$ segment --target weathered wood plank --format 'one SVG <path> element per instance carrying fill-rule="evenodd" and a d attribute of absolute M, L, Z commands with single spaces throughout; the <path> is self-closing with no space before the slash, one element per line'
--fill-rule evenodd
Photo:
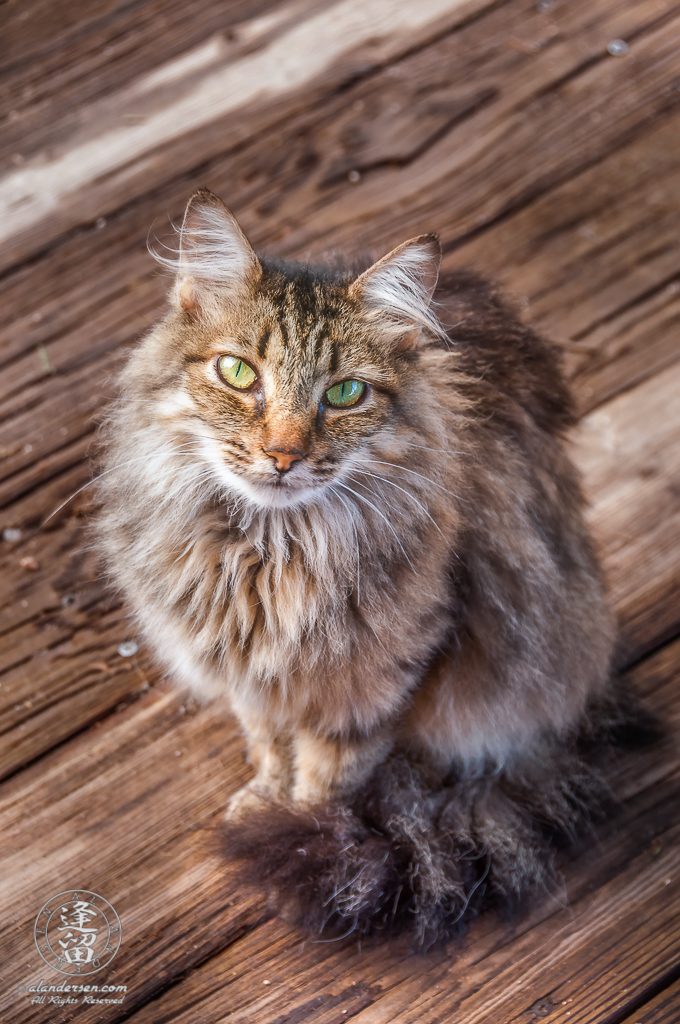
<path fill-rule="evenodd" d="M 69 228 L 92 220 L 167 179 L 169 167 L 175 176 L 224 150 L 225 136 L 233 148 L 266 128 L 270 124 L 372 69 L 428 41 L 492 4 L 494 0 L 432 0 L 426 5 L 413 5 L 401 0 L 383 0 L 367 5 L 357 0 L 336 0 L 330 17 L 328 8 L 318 4 L 298 5 L 286 4 L 274 20 L 263 17 L 241 25 L 239 35 L 216 36 L 204 43 L 200 51 L 156 68 L 132 83 L 81 108 L 72 137 L 62 140 L 57 152 L 30 156 L 0 181 L 0 201 L 5 208 L 0 235 L 6 242 L 1 265 L 17 261 Z"/>
<path fill-rule="evenodd" d="M 227 5 L 203 0 L 199 10 L 190 10 L 176 0 L 154 0 L 142 3 L 130 3 L 125 0 L 103 0 L 95 6 L 78 0 L 50 2 L 28 0 L 19 7 L 8 5 L 0 11 L 0 27 L 5 45 L 0 56 L 0 112 L 29 104 L 37 120 L 46 128 L 46 102 L 52 110 L 58 103 L 63 118 L 67 107 L 73 107 L 92 99 L 198 44 L 217 31 L 228 32 L 235 25 L 265 15 L 277 5 L 271 0 L 231 0 Z"/>
<path fill-rule="evenodd" d="M 259 912 L 228 893 L 222 881 L 219 861 L 207 832 L 232 788 L 245 776 L 240 744 L 234 743 L 235 727 L 229 716 L 210 707 L 197 714 L 175 694 L 151 688 L 133 707 L 121 710 L 3 785 L 1 811 L 4 896 L 11 902 L 17 898 L 41 905 L 52 890 L 59 892 L 65 878 L 79 877 L 76 883 L 107 894 L 122 915 L 128 953 L 117 958 L 115 973 L 120 980 L 128 979 L 136 1002 L 163 985 L 163 974 L 176 975 L 257 922 Z M 22 953 L 8 974 L 0 1015 L 16 1011 L 22 1019 L 32 1019 L 28 1000 L 15 1001 L 15 987 L 26 975 L 26 958 Z M 21 939 L 11 916 L 5 918 L 2 942 L 13 944 Z M 39 856 L 32 846 L 36 835 L 44 836 L 45 847 Z M 36 979 L 46 972 L 29 958 Z M 32 829 L 25 828 L 29 806 Z M 200 906 L 201 925 L 194 911 Z"/>
<path fill-rule="evenodd" d="M 680 623 L 680 574 L 676 556 L 680 549 L 680 465 L 673 454 L 679 444 L 674 434 L 680 421 L 680 364 L 676 364 L 600 407 L 583 420 L 575 437 L 575 458 L 584 475 L 585 490 L 593 504 L 588 517 L 602 555 L 612 597 L 621 622 L 624 652 L 641 652 L 666 637 L 677 634 Z"/>
<path fill-rule="evenodd" d="M 365 116 L 346 103 L 345 95 L 330 107 L 321 125 L 316 112 L 315 137 L 310 153 L 309 126 L 299 141 L 314 165 L 311 175 L 304 175 L 306 186 L 322 186 L 315 213 L 302 217 L 290 188 L 269 189 L 268 217 L 285 201 L 286 230 L 303 225 L 304 246 L 312 236 L 325 238 L 330 227 L 343 228 L 347 240 L 354 238 L 362 221 L 392 214 L 397 204 L 406 215 L 405 205 L 412 191 L 409 181 L 418 180 L 421 195 L 419 219 L 431 218 L 433 208 L 441 207 L 442 184 L 447 190 L 447 204 L 451 206 L 451 172 L 456 173 L 456 196 L 465 198 L 467 225 L 461 224 L 459 208 L 450 235 L 477 228 L 487 218 L 483 207 L 493 204 L 492 220 L 501 208 L 517 204 L 517 187 L 534 194 L 550 177 L 556 162 L 570 161 L 569 173 L 608 152 L 617 136 L 630 134 L 632 122 L 642 128 L 650 122 L 652 114 L 674 105 L 674 79 L 661 43 L 673 44 L 666 24 L 674 9 L 660 9 L 655 2 L 629 2 L 623 4 L 572 4 L 554 11 L 537 12 L 533 3 L 504 5 L 481 23 L 445 39 L 419 69 L 407 60 L 391 74 L 365 84 L 364 92 L 370 101 Z M 185 169 L 188 152 L 196 165 L 208 155 L 199 149 L 212 146 L 214 154 L 224 150 L 225 137 L 233 148 L 245 131 L 248 138 L 281 120 L 280 103 L 271 115 L 265 115 L 266 99 L 260 96 L 256 110 L 249 107 L 246 119 L 235 113 L 223 124 L 205 128 L 196 139 L 195 121 L 178 112 L 171 119 L 174 132 L 189 132 L 182 146 L 144 160 L 141 181 L 136 180 L 130 160 L 134 152 L 122 137 L 118 148 L 128 159 L 124 181 L 110 173 L 89 200 L 82 187 L 69 215 L 82 225 L 138 194 L 140 186 L 158 185 L 158 176 Z M 471 118 L 455 116 L 441 144 L 430 146 L 421 158 L 419 145 L 409 154 L 407 174 L 399 173 L 403 155 L 394 161 L 394 140 L 412 138 L 414 125 L 436 122 L 446 128 L 452 107 L 474 113 L 480 104 L 477 96 L 470 107 L 470 77 L 498 101 Z M 364 167 L 361 149 L 370 146 L 366 168 L 372 173 L 347 196 L 346 181 L 332 188 L 328 183 L 328 160 L 337 160 L 339 141 L 340 153 L 354 150 L 354 169 Z M 609 39 L 635 35 L 642 48 L 631 58 L 644 64 L 631 82 L 625 60 L 612 59 L 605 50 Z M 408 46 L 387 44 L 376 53 L 353 52 L 352 60 L 360 61 L 361 75 L 413 47 L 413 35 Z M 471 9 L 452 0 L 440 10 L 428 4 L 428 18 L 448 17 L 452 27 L 468 17 Z M 313 89 L 284 107 L 287 117 L 327 95 L 336 80 L 323 81 L 320 94 Z M 148 123 L 128 126 L 131 135 L 147 148 L 158 143 Z M 615 97 L 600 125 L 590 124 L 590 114 L 600 109 L 603 94 Z M 99 133 L 114 115 L 92 110 L 90 119 Z M 395 16 L 382 20 L 396 33 L 404 4 L 395 3 Z M 291 165 L 296 153 L 278 148 L 272 155 L 280 163 Z M 124 95 L 118 100 L 107 99 L 108 105 L 122 104 L 125 114 L 132 101 Z M 424 83 L 426 88 L 402 90 L 394 82 Z M 490 164 L 488 175 L 479 164 L 481 139 L 486 149 L 483 162 Z M 329 40 L 315 38 L 315 50 L 322 55 Z M 353 28 L 359 38 L 366 27 L 360 16 Z M 20 217 L 39 215 L 29 202 Z M 43 220 L 40 237 L 43 245 L 49 233 Z M 286 48 L 302 45 L 296 36 L 286 42 Z M 340 17 L 335 35 L 342 41 L 343 21 Z M 27 185 L 26 166 L 22 166 L 22 189 Z M 57 215 L 66 226 L 65 204 Z M 437 61 L 438 74 L 434 84 L 432 58 Z M 348 73 L 342 61 L 332 72 Z M 527 145 L 539 137 L 542 141 L 540 149 Z M 564 133 L 558 134 L 553 125 L 564 122 Z M 416 106 L 419 117 L 411 119 L 407 113 Z M 503 168 L 505 185 L 498 180 L 498 167 Z M 418 206 L 417 202 L 410 216 L 401 218 L 408 225 Z M 517 32 L 526 45 L 516 49 Z M 387 105 L 379 101 L 386 91 L 390 93 Z M 336 141 L 334 126 L 339 120 L 340 138 Z M 175 81 L 182 69 L 164 77 Z M 499 146 L 505 153 L 501 162 L 496 158 Z M 320 214 L 324 221 L 316 228 L 314 223 Z M 386 12 L 375 8 L 378 21 Z M 300 65 L 309 64 L 299 51 Z M 438 22 L 437 35 L 447 26 Z M 50 179 L 57 181 L 56 164 Z M 261 160 L 264 149 L 256 144 Z M 393 200 L 385 207 L 387 193 Z M 532 175 L 531 183 L 520 180 Z M 407 131 L 401 122 L 408 118 Z M 522 163 L 519 179 L 517 161 Z M 120 123 L 120 111 L 113 120 Z M 509 199 L 508 188 L 516 194 Z M 517 124 L 508 124 L 509 115 Z"/>
<path fill-rule="evenodd" d="M 82 630 L 30 659 L 30 674 L 25 664 L 3 675 L 2 698 L 18 703 L 7 704 L 0 715 L 0 735 L 2 739 L 0 758 L 0 775 L 4 777 L 107 713 L 129 702 L 149 688 L 149 679 L 158 678 L 151 666 L 146 673 L 137 659 L 121 657 L 117 650 L 121 633 L 120 615 L 116 615 L 111 625 L 106 620 L 98 622 L 96 630 Z M 27 649 L 36 648 L 36 630 L 30 622 L 21 632 Z"/>
<path fill-rule="evenodd" d="M 93 423 L 102 411 L 102 403 L 113 394 L 112 379 L 123 364 L 125 352 L 115 351 L 97 360 L 92 360 L 28 386 L 10 402 L 14 407 L 4 426 L 3 435 L 5 442 L 3 458 L 0 471 L 0 501 L 6 505 L 39 482 L 44 477 L 40 462 L 71 445 L 93 429 Z"/>
<path fill-rule="evenodd" d="M 312 140 L 316 161 L 312 176 L 320 185 L 316 209 L 303 211 L 305 182 L 276 195 L 266 213 L 285 210 L 285 250 L 307 246 L 319 251 L 329 230 L 343 247 L 362 236 L 370 241 L 376 224 L 398 218 L 400 229 L 418 233 L 424 223 L 442 229 L 447 250 L 480 231 L 647 132 L 680 102 L 674 83 L 678 25 L 677 8 L 663 10 L 664 24 L 658 23 L 659 7 L 651 4 L 572 4 L 552 9 L 540 20 L 534 5 L 502 9 L 432 49 L 407 59 L 391 76 L 403 82 L 404 100 L 419 92 L 421 106 L 437 98 L 439 89 L 492 90 L 495 101 L 482 105 L 421 153 L 417 150 L 405 169 L 388 160 L 362 161 L 362 146 L 379 147 L 382 138 L 397 134 L 398 123 L 387 133 L 383 105 L 373 98 L 381 79 L 364 85 L 369 114 L 346 109 L 345 135 L 355 125 L 354 169 L 365 172 L 349 197 L 343 183 L 322 185 L 327 176 L 326 168 L 342 144 L 332 124 L 319 124 Z M 635 37 L 627 58 L 611 58 L 605 47 L 615 37 Z M 531 55 L 518 52 L 510 43 L 511 32 L 526 29 L 527 40 L 536 42 Z M 434 83 L 431 62 L 434 50 L 443 65 Z M 419 73 L 423 89 L 413 88 L 409 81 Z M 407 106 L 392 115 L 407 119 Z M 371 138 L 374 127 L 379 131 L 377 143 Z"/>
<path fill-rule="evenodd" d="M 679 228 L 674 179 L 680 154 L 680 113 L 673 113 L 648 134 L 561 185 L 456 250 L 451 259 L 480 267 L 520 298 L 525 316 L 558 343 L 568 344 L 564 360 L 581 409 L 587 411 L 624 388 L 651 375 L 679 357 L 677 338 L 680 264 L 677 242 Z M 604 115 L 597 112 L 596 125 Z"/>
<path fill-rule="evenodd" d="M 431 989 L 424 994 L 396 989 L 385 1000 L 354 1016 L 357 1021 L 385 1024 L 434 1024 L 455 1016 L 463 1024 L 475 1024 L 494 1019 L 505 1022 L 526 1021 L 533 1007 L 535 1019 L 548 1009 L 553 1020 L 566 1024 L 601 1021 L 604 1012 L 611 1018 L 677 964 L 678 921 L 678 885 L 674 844 L 678 839 L 677 829 L 664 837 L 669 846 L 654 860 L 644 855 L 607 886 L 570 907 L 571 920 L 537 926 L 512 947 L 512 962 L 502 967 L 491 984 L 478 987 L 485 969 L 477 965 L 464 975 L 467 989 L 478 989 L 468 997 L 446 991 L 457 984 L 456 967 L 441 978 L 438 992 Z"/>
<path fill-rule="evenodd" d="M 343 94 L 327 113 L 331 128 L 319 123 L 319 114 L 305 112 L 282 133 L 258 140 L 248 151 L 217 163 L 203 173 L 239 207 L 245 200 L 243 215 L 257 242 L 285 232 L 292 203 L 299 208 L 300 224 L 306 224 L 320 202 L 328 201 L 328 189 L 318 189 L 319 172 L 314 170 L 326 153 L 343 153 L 352 140 L 367 140 L 384 152 L 376 173 L 388 175 L 381 187 L 387 189 L 394 172 L 388 157 L 395 138 L 403 138 L 449 109 L 446 100 L 454 72 L 461 63 L 455 48 L 463 46 L 463 57 L 470 51 L 475 59 L 460 68 L 461 81 L 480 76 L 481 47 L 494 90 L 504 83 L 503 97 L 512 95 L 519 84 L 538 69 L 522 67 L 528 58 L 505 44 L 509 26 L 499 25 L 491 36 L 499 42 L 493 50 L 481 26 L 470 26 L 451 40 L 441 42 L 397 66 L 400 76 L 389 74 L 393 68 Z M 536 212 L 524 241 L 513 217 L 509 236 L 500 222 L 484 237 L 483 244 L 453 255 L 450 260 L 471 258 L 501 277 L 513 291 L 526 294 L 528 281 L 522 267 L 524 249 L 540 244 L 533 263 L 534 290 L 544 297 L 550 281 L 560 280 L 566 287 L 574 275 L 582 292 L 565 298 L 568 307 L 601 316 L 602 282 L 609 275 L 616 283 L 607 301 L 612 312 L 644 288 L 665 285 L 669 266 L 677 270 L 675 208 L 670 187 L 664 186 L 664 169 L 673 166 L 678 130 L 671 124 L 667 130 L 655 133 L 646 156 L 646 141 L 634 147 L 628 160 L 616 155 L 576 180 L 571 191 L 556 190 L 552 210 L 577 208 L 581 221 L 561 236 L 566 245 L 554 247 L 541 243 L 543 219 L 549 232 L 554 217 L 548 203 L 529 204 Z M 7 333 L 8 354 L 30 348 L 26 366 L 12 371 L 13 376 L 40 372 L 45 361 L 36 346 L 44 344 L 51 362 L 50 339 L 64 331 L 64 323 L 80 323 L 102 304 L 107 305 L 109 288 L 121 325 L 126 321 L 129 338 L 147 326 L 160 306 L 164 285 L 152 277 L 143 253 L 148 224 L 170 212 L 177 217 L 193 183 L 182 181 L 167 195 L 106 224 L 102 231 L 92 230 L 66 243 L 54 260 L 24 270 L 7 282 L 5 293 L 8 315 L 16 323 Z M 647 262 L 639 274 L 631 257 L 644 240 L 631 238 L 621 249 L 616 265 L 594 245 L 584 247 L 580 231 L 601 234 L 602 224 L 590 224 L 592 209 L 584 199 L 594 192 L 601 204 L 622 195 L 621 223 L 641 220 L 639 192 L 648 189 L 657 164 L 661 180 L 661 196 L 655 221 L 656 243 L 672 250 L 667 257 Z M 404 202 L 400 215 L 403 231 L 439 227 L 447 244 L 451 238 L 447 224 L 466 187 L 455 160 L 437 164 L 440 172 L 447 167 L 443 190 L 424 189 L 431 206 L 414 221 Z M 395 241 L 393 209 L 374 209 L 369 240 L 383 247 Z M 341 180 L 334 189 L 341 194 L 342 219 L 353 235 L 362 230 L 355 217 L 356 188 Z M 422 198 L 423 184 L 418 161 L 400 169 L 398 177 L 416 206 Z M 611 118 L 601 83 L 591 91 L 600 98 L 604 111 L 579 111 L 583 96 L 577 96 L 573 119 Z M 661 365 L 673 357 L 667 328 L 673 324 L 673 319 L 659 324 L 653 339 L 659 343 Z M 648 330 L 635 349 L 636 363 L 654 367 L 646 351 L 650 340 Z M 559 339 L 566 335 L 559 325 L 567 310 L 556 301 L 556 314 L 547 325 Z M 432 75 L 432 60 L 441 60 L 443 81 L 427 89 L 427 74 Z M 505 164 L 512 135 L 497 142 L 497 164 Z M 283 209 L 273 209 L 266 201 L 273 196 L 286 197 Z M 149 292 L 148 310 L 138 309 L 143 297 L 134 293 L 141 287 Z M 338 230 L 324 237 L 323 246 L 338 245 Z M 541 322 L 543 306 L 529 295 L 533 311 Z M 492 174 L 486 182 L 490 196 L 498 191 Z M 288 239 L 280 240 L 279 248 L 296 253 Z M 343 241 L 348 253 L 356 246 L 349 236 Z M 595 25 L 603 39 L 609 25 Z M 496 112 L 501 122 L 508 112 L 504 106 Z M 562 144 L 571 151 L 571 139 L 565 135 Z M 492 17 L 508 16 L 504 8 Z M 512 4 L 510 13 L 517 21 L 517 12 Z M 441 53 L 445 42 L 454 48 Z M 589 321 L 581 317 L 579 331 Z M 599 122 L 591 126 L 596 137 Z M 479 37 L 467 39 L 474 29 Z M 585 28 L 579 22 L 572 31 Z"/>
<path fill-rule="evenodd" d="M 652 1000 L 634 1011 L 632 1015 L 626 1018 L 621 1024 L 667 1024 L 680 1018 L 680 981 L 676 981 Z"/>

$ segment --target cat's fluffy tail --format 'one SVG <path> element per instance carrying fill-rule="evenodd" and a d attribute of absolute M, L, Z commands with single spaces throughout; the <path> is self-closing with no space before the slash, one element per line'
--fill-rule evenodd
<path fill-rule="evenodd" d="M 273 910 L 315 936 L 410 931 L 420 947 L 461 933 L 474 915 L 488 907 L 511 910 L 521 906 L 529 894 L 551 883 L 555 836 L 571 839 L 612 799 L 601 765 L 614 745 L 647 740 L 655 731 L 648 717 L 627 699 L 590 718 L 580 737 L 494 774 L 452 776 L 433 788 L 419 767 L 394 754 L 350 807 L 335 805 L 303 810 L 276 805 L 225 826 L 224 849 L 241 883 L 266 891 Z"/>

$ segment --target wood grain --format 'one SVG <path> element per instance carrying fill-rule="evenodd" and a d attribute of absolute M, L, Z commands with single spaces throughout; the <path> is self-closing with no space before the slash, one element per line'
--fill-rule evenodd
<path fill-rule="evenodd" d="M 671 1021 L 677 1020 L 680 1015 L 680 981 L 676 981 L 654 998 L 624 1019 L 620 1024 L 666 1024 Z"/>
<path fill-rule="evenodd" d="M 213 835 L 229 795 L 247 776 L 240 736 L 224 708 L 196 706 L 162 680 L 143 649 L 128 659 L 117 648 L 134 634 L 125 609 L 101 577 L 90 527 L 93 436 L 127 351 L 163 310 L 168 281 L 155 269 L 145 243 L 174 245 L 171 225 L 197 185 L 209 185 L 232 205 L 255 243 L 275 255 L 311 259 L 368 248 L 379 254 L 422 230 L 441 232 L 447 267 L 475 264 L 516 296 L 521 311 L 560 344 L 583 417 L 572 442 L 592 506 L 590 517 L 621 623 L 621 659 L 676 737 L 680 724 L 680 533 L 678 459 L 680 411 L 678 206 L 680 4 L 669 0 L 429 0 L 425 4 L 249 0 L 54 2 L 28 0 L 0 11 L 0 198 L 5 199 L 0 354 L 0 529 L 20 530 L 20 539 L 0 542 L 0 894 L 1 1018 L 15 1021 L 78 1020 L 303 1022 L 537 1021 L 648 1024 L 677 1017 L 678 925 L 677 825 L 680 797 L 678 746 L 671 743 L 622 763 L 617 778 L 622 810 L 562 863 L 563 884 L 517 922 L 482 918 L 462 945 L 414 957 L 403 944 L 309 943 L 228 885 Z M 124 918 L 124 942 L 106 979 L 128 982 L 130 990 L 119 1007 L 33 1007 L 15 987 L 45 975 L 32 943 L 32 922 L 43 900 L 73 883 L 103 892 Z M 629 46 L 619 58 L 606 49 L 617 38 Z"/>
<path fill-rule="evenodd" d="M 429 0 L 428 5 L 414 5 L 401 0 L 375 0 L 370 6 L 357 0 L 336 0 L 331 14 L 320 4 L 302 5 L 306 16 L 301 18 L 297 4 L 286 5 L 272 18 L 261 17 L 239 25 L 239 33 L 219 34 L 204 42 L 200 51 L 155 68 L 130 85 L 81 107 L 74 132 L 65 123 L 66 142 L 37 156 L 20 154 L 19 170 L 10 170 L 0 182 L 0 202 L 6 205 L 0 235 L 6 241 L 2 262 L 17 260 L 66 229 L 103 215 L 146 188 L 165 182 L 169 166 L 176 174 L 213 156 L 223 148 L 226 131 L 232 146 L 237 146 L 314 95 L 318 99 L 371 68 L 393 59 L 453 26 L 492 0 Z"/>
<path fill-rule="evenodd" d="M 674 426 L 680 421 L 680 363 L 674 363 L 670 368 L 604 404 L 582 420 L 575 441 L 574 457 L 584 476 L 585 491 L 593 504 L 588 517 L 602 556 L 614 604 L 619 613 L 623 644 L 629 658 L 678 633 L 680 625 L 679 574 L 675 559 L 680 547 L 680 464 L 668 455 L 678 447 Z"/>

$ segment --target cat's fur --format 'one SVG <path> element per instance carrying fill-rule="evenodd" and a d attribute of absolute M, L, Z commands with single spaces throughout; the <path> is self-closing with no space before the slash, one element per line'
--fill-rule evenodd
<path fill-rule="evenodd" d="M 446 277 L 432 303 L 441 252 L 435 235 L 412 239 L 360 275 L 259 260 L 231 215 L 214 195 L 201 191 L 189 203 L 182 231 L 177 284 L 171 310 L 133 353 L 121 378 L 121 398 L 108 417 L 100 535 L 111 573 L 126 595 L 147 641 L 169 673 L 203 693 L 227 699 L 243 725 L 256 775 L 230 802 L 227 848 L 248 876 L 262 879 L 279 910 L 311 927 L 368 928 L 406 919 L 423 939 L 449 932 L 474 907 L 480 892 L 517 896 L 544 878 L 547 828 L 571 832 L 599 799 L 600 785 L 577 737 L 590 734 L 597 749 L 624 713 L 609 678 L 613 627 L 586 527 L 578 481 L 561 442 L 573 412 L 553 351 L 529 328 L 520 324 L 486 284 L 462 271 Z M 243 357 L 259 374 L 256 390 L 242 394 L 220 380 L 214 365 L 220 353 Z M 348 378 L 369 382 L 365 399 L 347 410 L 331 409 L 323 399 L 329 386 Z M 284 474 L 268 451 L 298 458 Z"/>

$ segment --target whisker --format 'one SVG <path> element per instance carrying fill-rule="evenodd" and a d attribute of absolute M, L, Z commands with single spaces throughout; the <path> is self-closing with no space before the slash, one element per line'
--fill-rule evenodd
<path fill-rule="evenodd" d="M 360 605 L 360 553 L 358 535 L 351 507 L 342 495 L 338 494 L 332 485 L 327 489 L 334 493 L 348 511 L 352 525 L 356 551 L 356 563 L 357 567 L 356 572 L 357 604 Z"/>
<path fill-rule="evenodd" d="M 103 477 L 116 470 L 124 468 L 136 462 L 148 460 L 151 456 L 145 455 L 134 458 L 103 471 L 80 487 L 55 509 L 50 514 L 41 525 L 41 529 L 63 508 L 76 496 Z M 184 445 L 174 451 L 180 453 Z"/>
<path fill-rule="evenodd" d="M 382 481 L 389 484 L 399 490 L 412 500 L 422 511 L 446 540 L 445 535 L 433 517 L 425 507 L 415 496 L 399 485 L 389 479 L 379 475 L 371 473 L 367 471 L 354 470 L 361 475 L 367 475 L 374 479 Z"/>
<path fill-rule="evenodd" d="M 396 468 L 415 476 L 429 484 L 437 487 L 458 500 L 458 496 L 436 481 L 404 466 L 395 463 L 374 459 L 357 459 L 356 462 L 363 463 L 374 463 L 391 467 Z"/>
<path fill-rule="evenodd" d="M 371 501 L 337 480 L 335 486 L 341 487 L 370 506 L 385 522 L 395 537 L 398 545 L 407 561 L 411 567 L 415 571 L 415 567 L 408 556 L 394 528 L 387 518 Z"/>
<path fill-rule="evenodd" d="M 410 442 L 400 441 L 401 444 L 408 447 L 413 447 L 437 453 L 461 455 L 468 455 L 471 453 L 450 449 L 442 449 L 434 448 Z"/>

